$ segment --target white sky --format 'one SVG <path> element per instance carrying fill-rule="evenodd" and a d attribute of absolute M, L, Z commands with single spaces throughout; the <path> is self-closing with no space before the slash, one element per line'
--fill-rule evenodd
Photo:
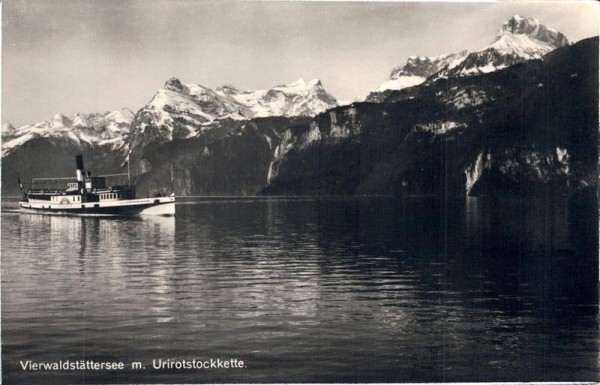
<path fill-rule="evenodd" d="M 572 41 L 598 35 L 599 6 L 593 2 L 474 3 L 290 2 L 258 2 L 162 0 L 4 0 L 2 6 L 2 121 L 18 126 L 47 119 L 59 112 L 66 114 L 101 112 L 127 107 L 134 111 L 143 106 L 170 77 L 178 77 L 184 84 L 197 83 L 210 87 L 231 84 L 241 89 L 263 89 L 297 80 L 320 78 L 325 88 L 339 100 L 365 96 L 387 78 L 391 70 L 412 55 L 434 55 L 481 48 L 491 42 L 504 21 L 516 14 L 538 18 L 543 24 L 561 31 Z"/>

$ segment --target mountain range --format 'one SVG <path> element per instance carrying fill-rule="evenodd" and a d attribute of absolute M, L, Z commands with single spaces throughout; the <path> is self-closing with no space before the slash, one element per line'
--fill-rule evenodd
<path fill-rule="evenodd" d="M 390 92 L 381 102 L 361 103 L 333 109 L 316 117 L 304 131 L 291 131 L 270 168 L 271 180 L 264 191 L 269 194 L 290 194 L 304 191 L 308 194 L 340 194 L 347 192 L 353 195 L 389 194 L 396 195 L 446 194 L 451 195 L 496 195 L 536 193 L 565 194 L 597 187 L 598 135 L 598 38 L 592 38 L 551 51 L 541 60 L 533 60 L 481 75 L 439 79 L 418 86 Z"/>
<path fill-rule="evenodd" d="M 101 114 L 58 115 L 46 121 L 17 128 L 7 124 L 2 126 L 2 191 L 15 193 L 17 172 L 26 180 L 32 175 L 72 175 L 72 154 L 83 153 L 96 174 L 113 172 L 127 159 L 141 193 L 176 191 L 178 195 L 329 194 L 421 194 L 440 193 L 441 180 L 451 180 L 443 186 L 446 193 L 475 195 L 527 191 L 550 185 L 558 191 L 578 190 L 598 184 L 591 165 L 596 163 L 597 115 L 597 39 L 588 39 L 571 46 L 564 35 L 539 23 L 536 19 L 514 16 L 502 25 L 494 42 L 480 50 L 428 57 L 413 56 L 392 71 L 390 77 L 363 101 L 340 106 L 318 80 L 293 82 L 265 90 L 242 91 L 228 85 L 212 89 L 196 84 L 183 85 L 176 77 L 171 79 L 135 114 L 127 109 Z M 449 162 L 442 173 L 441 161 Z"/>
<path fill-rule="evenodd" d="M 456 53 L 431 57 L 419 56 L 412 56 L 403 64 L 395 68 L 391 73 L 389 79 L 382 83 L 367 99 L 374 101 L 385 97 L 386 91 L 398 90 L 423 83 L 429 78 L 436 79 L 446 77 L 469 76 L 492 72 L 515 64 L 534 59 L 540 59 L 550 51 L 568 44 L 568 39 L 561 33 L 540 23 L 537 19 L 515 15 L 503 24 L 494 41 L 482 49 L 472 52 L 466 50 Z"/>
<path fill-rule="evenodd" d="M 125 108 L 120 110 L 98 114 L 79 114 L 69 117 L 58 113 L 51 119 L 17 128 L 9 124 L 2 125 L 2 158 L 6 157 L 21 146 L 29 141 L 37 139 L 47 138 L 50 142 L 68 140 L 78 145 L 85 144 L 92 146 L 106 147 L 108 151 L 122 151 L 126 146 L 126 140 L 134 114 L 129 109 Z"/>
<path fill-rule="evenodd" d="M 313 116 L 337 105 L 336 99 L 325 91 L 320 81 L 316 79 L 308 82 L 300 79 L 295 82 L 274 87 L 268 90 L 250 90 L 242 91 L 230 86 L 219 87 L 215 90 L 196 84 L 184 85 L 176 78 L 171 78 L 165 84 L 144 107 L 137 112 L 131 132 L 136 135 L 145 134 L 147 130 L 157 131 L 163 141 L 168 141 L 178 138 L 187 138 L 199 135 L 213 124 L 217 120 L 227 119 L 238 120 L 245 120 L 259 117 L 280 116 Z"/>

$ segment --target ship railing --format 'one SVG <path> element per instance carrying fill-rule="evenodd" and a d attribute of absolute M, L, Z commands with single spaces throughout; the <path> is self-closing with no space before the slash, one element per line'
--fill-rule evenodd
<path fill-rule="evenodd" d="M 35 189 L 36 184 L 39 186 L 45 187 L 51 185 L 52 188 L 57 188 L 56 184 L 61 182 L 63 186 L 67 183 L 76 183 L 77 181 L 76 177 L 70 176 L 72 177 L 54 177 L 50 178 L 38 177 L 32 177 L 31 184 L 31 189 Z M 93 175 L 93 177 L 102 177 L 106 178 L 107 186 L 112 184 L 117 185 L 129 185 L 129 173 L 117 173 L 115 174 Z M 109 183 L 109 181 L 116 181 L 113 183 Z"/>
<path fill-rule="evenodd" d="M 110 186 L 94 189 L 94 192 L 98 193 L 115 192 L 115 193 L 120 192 L 135 192 L 136 190 L 135 186 L 133 185 L 112 185 Z"/>
<path fill-rule="evenodd" d="M 27 194 L 57 194 L 55 195 L 61 194 L 66 190 L 62 189 L 28 189 L 27 192 Z"/>
<path fill-rule="evenodd" d="M 72 177 L 63 177 L 47 178 L 33 177 L 31 184 L 31 190 L 36 190 L 36 184 L 42 188 L 42 189 L 46 189 L 47 186 L 50 189 L 59 189 L 55 186 L 60 182 L 64 185 L 65 181 L 70 182 L 77 182 L 76 178 Z"/>

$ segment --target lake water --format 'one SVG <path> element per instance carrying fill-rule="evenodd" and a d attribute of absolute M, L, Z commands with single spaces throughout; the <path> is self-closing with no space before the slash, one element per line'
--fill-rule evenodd
<path fill-rule="evenodd" d="M 443 202 L 435 198 L 383 199 L 189 199 L 178 204 L 176 218 L 100 219 L 21 214 L 7 211 L 15 202 L 2 204 L 2 375 L 5 384 L 99 383 L 306 382 L 594 381 L 599 381 L 598 254 L 598 216 L 595 202 L 571 202 L 564 198 L 549 200 L 543 197 L 530 200 L 491 200 L 471 198 Z M 124 362 L 124 370 L 31 371 L 20 366 L 27 361 L 40 362 L 91 360 L 98 362 Z M 231 360 L 244 361 L 244 368 L 153 369 L 158 359 L 164 362 Z M 132 362 L 140 362 L 145 369 L 131 369 Z"/>

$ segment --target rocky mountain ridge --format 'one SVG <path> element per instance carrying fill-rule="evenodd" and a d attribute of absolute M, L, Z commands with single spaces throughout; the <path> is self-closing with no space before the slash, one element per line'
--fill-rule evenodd
<path fill-rule="evenodd" d="M 468 54 L 467 50 L 454 54 L 449 54 L 431 57 L 419 56 L 410 56 L 405 63 L 393 69 L 388 80 L 381 84 L 374 92 L 383 92 L 389 90 L 398 90 L 418 85 L 422 83 L 431 76 L 437 73 L 444 68 L 453 68 L 462 62 Z"/>
<path fill-rule="evenodd" d="M 105 147 L 108 151 L 123 152 L 126 148 L 126 137 L 129 132 L 129 128 L 134 116 L 133 112 L 126 108 L 101 114 L 96 113 L 88 114 L 80 113 L 70 117 L 57 113 L 53 118 L 33 124 L 26 125 L 16 128 L 9 124 L 3 124 L 2 129 L 2 157 L 7 156 L 27 142 L 34 139 L 45 138 L 51 140 L 67 140 L 77 144 L 84 144 L 101 147 Z"/>
<path fill-rule="evenodd" d="M 135 175 L 148 172 L 150 164 L 141 156 L 149 145 L 159 145 L 178 139 L 187 139 L 195 137 L 219 137 L 234 127 L 240 128 L 236 122 L 256 118 L 276 116 L 286 117 L 313 116 L 337 105 L 336 99 L 325 91 L 320 80 L 305 81 L 301 79 L 295 82 L 274 87 L 268 90 L 241 91 L 231 86 L 223 86 L 214 90 L 198 85 L 182 85 L 178 79 L 172 78 L 166 83 L 164 88 L 158 91 L 149 103 L 137 112 L 131 126 L 130 157 Z"/>
<path fill-rule="evenodd" d="M 2 130 L 2 192 L 5 196 L 20 194 L 16 181 L 18 175 L 27 188 L 32 177 L 59 177 L 74 176 L 74 154 L 82 154 L 85 159 L 86 168 L 92 171 L 94 175 L 118 173 L 128 151 L 129 130 L 134 114 L 127 108 L 101 114 L 78 114 L 69 117 L 59 114 L 48 120 L 15 128 L 10 125 L 3 125 Z M 59 188 L 63 185 L 48 185 L 47 188 Z"/>
<path fill-rule="evenodd" d="M 48 120 L 15 128 L 7 123 L 2 126 L 2 157 L 8 155 L 18 147 L 30 140 L 40 138 L 68 139 L 100 146 L 111 144 L 115 150 L 127 149 L 126 138 L 130 132 L 138 136 L 146 134 L 146 129 L 153 130 L 152 138 L 163 142 L 200 135 L 220 120 L 246 120 L 258 117 L 283 116 L 313 116 L 337 105 L 336 99 L 325 91 L 321 82 L 315 79 L 308 82 L 300 79 L 295 82 L 274 87 L 268 90 L 257 90 L 241 91 L 231 86 L 219 87 L 215 90 L 196 84 L 184 85 L 176 78 L 170 78 L 148 103 L 134 114 L 128 109 L 98 114 L 79 114 L 69 117 L 59 114 Z"/>
<path fill-rule="evenodd" d="M 193 136 L 199 134 L 216 120 L 221 119 L 243 120 L 258 117 L 283 116 L 287 117 L 300 116 L 313 116 L 337 105 L 336 99 L 325 91 L 320 81 L 315 79 L 309 82 L 300 79 L 295 82 L 274 87 L 267 90 L 239 90 L 231 86 L 218 87 L 214 90 L 197 84 L 184 85 L 176 78 L 171 78 L 136 115 L 133 125 L 135 131 L 139 134 L 143 133 L 148 125 L 169 131 L 168 140 Z"/>
<path fill-rule="evenodd" d="M 269 184 L 265 190 L 266 194 L 334 194 L 369 195 L 376 194 L 409 195 L 414 194 L 491 195 L 536 193 L 567 194 L 597 185 L 598 134 L 597 125 L 598 38 L 592 38 L 551 51 L 541 60 L 533 60 L 481 75 L 431 80 L 425 84 L 389 93 L 381 103 L 359 103 L 330 110 L 316 117 L 304 131 L 289 132 L 269 169 Z"/>
<path fill-rule="evenodd" d="M 140 157 L 147 147 L 151 148 L 174 141 L 197 138 L 209 142 L 229 136 L 241 136 L 247 121 L 280 116 L 289 123 L 299 116 L 313 116 L 337 104 L 335 98 L 326 92 L 319 80 L 305 81 L 301 79 L 292 83 L 280 85 L 268 90 L 242 91 L 230 86 L 219 87 L 215 90 L 196 84 L 183 85 L 176 77 L 168 80 L 165 84 L 143 108 L 134 113 L 127 109 L 99 114 L 79 114 L 69 117 L 59 114 L 48 120 L 16 128 L 9 124 L 2 125 L 2 143 L 3 179 L 8 187 L 4 191 L 12 191 L 18 173 L 25 181 L 32 176 L 49 175 L 70 175 L 72 171 L 72 154 L 83 153 L 95 172 L 111 173 L 117 171 L 126 160 L 132 166 L 133 175 L 150 171 L 151 163 Z M 272 129 L 269 135 L 277 142 L 277 136 Z M 43 159 L 54 159 L 50 163 Z"/>
<path fill-rule="evenodd" d="M 490 72 L 505 68 L 509 66 L 529 60 L 540 59 L 553 50 L 568 44 L 568 39 L 561 33 L 540 23 L 537 19 L 524 17 L 516 15 L 503 24 L 496 39 L 490 45 L 470 54 L 459 64 L 452 68 L 445 68 L 434 76 L 439 77 L 448 77 L 467 76 Z"/>
<path fill-rule="evenodd" d="M 390 77 L 368 96 L 367 100 L 372 101 L 381 100 L 387 92 L 414 86 L 424 83 L 429 77 L 433 79 L 464 76 L 471 76 L 494 71 L 529 60 L 540 59 L 550 51 L 568 44 L 568 39 L 561 33 L 540 23 L 537 19 L 515 15 L 505 22 L 500 29 L 495 40 L 490 44 L 475 52 L 462 51 L 455 54 L 448 54 L 429 58 L 424 56 L 412 56 L 403 64 L 397 67 L 391 72 Z"/>

